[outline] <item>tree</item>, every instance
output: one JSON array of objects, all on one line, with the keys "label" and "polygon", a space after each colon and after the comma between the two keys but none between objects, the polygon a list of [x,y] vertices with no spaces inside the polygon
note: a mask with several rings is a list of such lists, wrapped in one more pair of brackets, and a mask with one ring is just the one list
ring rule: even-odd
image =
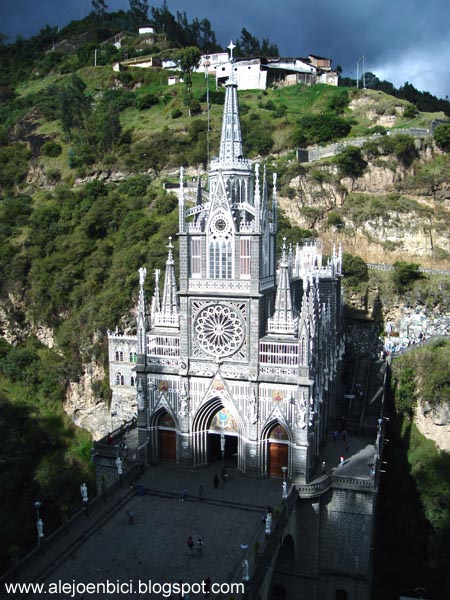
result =
[{"label": "tree", "polygon": [[90,113],[91,109],[90,101],[85,94],[86,85],[76,74],[72,74],[71,78],[67,84],[61,90],[59,96],[59,111],[62,128],[68,140],[70,141],[73,128],[82,128],[85,124],[86,120]]},{"label": "tree", "polygon": [[22,181],[25,177],[28,170],[31,153],[25,144],[17,142],[7,146],[0,147],[0,189],[11,189]]},{"label": "tree", "polygon": [[394,270],[392,274],[392,279],[399,293],[403,292],[414,282],[424,278],[424,274],[420,270],[420,265],[413,263],[409,263],[402,261],[398,261],[394,263]]},{"label": "tree", "polygon": [[92,6],[95,13],[95,14],[100,16],[104,14],[108,8],[108,7],[105,0],[92,0]]},{"label": "tree", "polygon": [[353,287],[359,283],[368,280],[368,267],[364,260],[358,256],[345,253],[343,255],[343,263],[342,268],[345,279],[345,283]]},{"label": "tree", "polygon": [[396,157],[405,167],[409,167],[418,156],[417,150],[415,146],[415,142],[413,137],[409,135],[402,134],[398,134],[391,137],[391,141],[393,145],[393,152]]},{"label": "tree", "polygon": [[278,48],[276,44],[271,44],[268,39],[269,38],[263,38],[261,45],[261,55],[267,57],[277,57],[279,56],[279,52]]},{"label": "tree", "polygon": [[148,0],[129,0],[129,11],[132,15],[135,22],[140,22],[141,24],[146,22],[148,18],[148,13],[149,7]]},{"label": "tree", "polygon": [[362,176],[367,166],[367,162],[365,161],[359,148],[352,146],[347,146],[335,157],[334,161],[337,166],[340,177],[349,177],[354,179]]},{"label": "tree", "polygon": [[444,123],[439,125],[435,128],[434,135],[434,139],[437,145],[442,151],[446,152],[450,152],[450,123]]},{"label": "tree", "polygon": [[200,50],[196,47],[191,46],[181,49],[176,55],[175,59],[178,63],[183,73],[183,79],[189,93],[191,87],[192,81],[192,73],[194,69],[198,66],[200,60],[201,54]]}]

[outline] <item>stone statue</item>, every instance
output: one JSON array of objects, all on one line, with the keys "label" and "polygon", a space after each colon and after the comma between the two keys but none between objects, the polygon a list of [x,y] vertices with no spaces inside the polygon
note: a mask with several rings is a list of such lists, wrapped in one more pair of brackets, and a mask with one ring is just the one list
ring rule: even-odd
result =
[{"label": "stone statue", "polygon": [[145,406],[144,392],[142,383],[141,379],[139,379],[137,389],[137,395],[138,409],[139,411],[143,411]]},{"label": "stone statue", "polygon": [[303,430],[306,426],[306,416],[307,412],[305,399],[304,397],[304,393],[302,390],[300,401],[299,399],[297,414],[297,425],[301,427]]},{"label": "stone statue", "polygon": [[272,520],[272,514],[271,512],[267,512],[265,522],[265,535],[267,536],[271,534]]},{"label": "stone statue", "polygon": [[80,491],[82,498],[83,503],[86,504],[88,503],[88,492],[87,488],[86,483],[83,482],[80,487]]},{"label": "stone statue", "polygon": [[41,518],[40,517],[37,521],[37,525],[38,537],[40,539],[44,537],[43,526],[43,522]]},{"label": "stone statue", "polygon": [[186,387],[184,383],[182,391],[179,392],[180,404],[178,414],[180,418],[184,418],[188,416],[188,395]]},{"label": "stone statue", "polygon": [[139,282],[142,287],[144,285],[147,272],[146,268],[144,267],[140,267],[138,271],[139,273]]},{"label": "stone statue", "polygon": [[244,559],[242,562],[242,580],[245,582],[249,581],[249,564],[247,559]]},{"label": "stone statue", "polygon": [[121,476],[123,473],[123,468],[122,459],[118,456],[116,459],[115,463],[116,463],[118,475]]}]

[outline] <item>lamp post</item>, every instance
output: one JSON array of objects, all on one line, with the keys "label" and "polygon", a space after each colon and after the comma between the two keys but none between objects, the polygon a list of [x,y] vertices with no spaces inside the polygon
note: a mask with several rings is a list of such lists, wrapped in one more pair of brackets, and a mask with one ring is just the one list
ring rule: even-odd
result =
[{"label": "lamp post", "polygon": [[41,547],[41,542],[43,535],[44,537],[43,530],[43,523],[41,518],[40,517],[40,508],[43,504],[37,500],[34,504],[34,505],[36,509],[36,524],[38,535],[38,547]]},{"label": "lamp post", "polygon": [[286,481],[287,475],[287,466],[286,466],[281,467],[281,468],[283,472],[282,494],[282,498],[284,501],[287,497],[287,479]]}]

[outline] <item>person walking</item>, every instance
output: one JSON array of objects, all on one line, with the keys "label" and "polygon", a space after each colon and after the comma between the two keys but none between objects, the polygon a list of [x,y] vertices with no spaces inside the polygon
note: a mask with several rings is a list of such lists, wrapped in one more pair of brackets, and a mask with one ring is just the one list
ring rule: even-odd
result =
[{"label": "person walking", "polygon": [[203,501],[204,499],[204,487],[201,483],[198,490],[200,501]]},{"label": "person walking", "polygon": [[189,536],[187,541],[188,551],[189,549],[189,554],[191,555],[193,554],[194,542],[192,536]]},{"label": "person walking", "polygon": [[182,502],[186,499],[187,495],[187,491],[186,488],[183,488],[180,493],[179,501],[183,501]]},{"label": "person walking", "polygon": [[219,478],[217,472],[214,476],[213,481],[215,490],[216,489],[219,487]]}]

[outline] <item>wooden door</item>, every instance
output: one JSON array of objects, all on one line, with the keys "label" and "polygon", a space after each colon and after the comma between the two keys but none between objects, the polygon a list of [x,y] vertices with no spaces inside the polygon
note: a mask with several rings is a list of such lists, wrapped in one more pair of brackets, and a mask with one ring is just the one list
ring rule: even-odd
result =
[{"label": "wooden door", "polygon": [[283,472],[281,467],[288,466],[288,456],[289,448],[288,444],[273,442],[269,442],[268,471],[269,476],[274,477],[283,477]]},{"label": "wooden door", "polygon": [[176,462],[176,432],[174,431],[159,429],[159,454],[160,460],[165,461],[172,462]]}]

